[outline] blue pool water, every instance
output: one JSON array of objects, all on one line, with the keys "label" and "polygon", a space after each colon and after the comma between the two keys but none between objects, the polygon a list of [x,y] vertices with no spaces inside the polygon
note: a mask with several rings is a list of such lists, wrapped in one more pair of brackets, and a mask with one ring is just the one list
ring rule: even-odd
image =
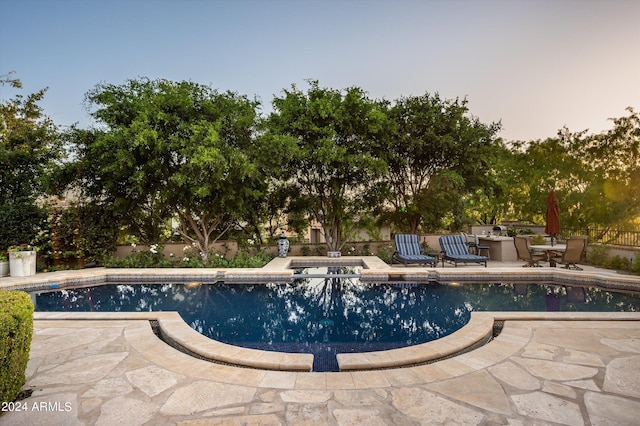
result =
[{"label": "blue pool water", "polygon": [[372,284],[346,278],[314,279],[299,279],[292,284],[205,284],[194,286],[182,284],[112,284],[39,293],[33,296],[37,311],[177,311],[190,326],[204,335],[227,343],[252,348],[291,352],[315,353],[314,371],[337,371],[336,353],[383,350],[428,342],[455,332],[468,322],[471,311],[640,311],[640,295],[613,293],[594,288],[571,287],[548,285],[477,284],[455,285],[423,284]]}]

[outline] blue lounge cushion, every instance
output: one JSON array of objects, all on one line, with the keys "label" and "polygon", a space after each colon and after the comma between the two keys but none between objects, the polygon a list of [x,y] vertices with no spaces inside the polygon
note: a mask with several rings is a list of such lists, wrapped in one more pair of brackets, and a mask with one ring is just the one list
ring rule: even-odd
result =
[{"label": "blue lounge cushion", "polygon": [[486,267],[486,264],[488,257],[470,254],[465,240],[461,235],[448,235],[439,237],[440,246],[445,253],[444,255],[444,259],[454,261],[457,267],[457,262],[468,263],[484,263]]},{"label": "blue lounge cushion", "polygon": [[406,255],[399,253],[395,256],[399,259],[408,263],[433,263],[435,262],[435,258],[425,255]]},{"label": "blue lounge cushion", "polygon": [[397,252],[394,254],[394,258],[403,263],[436,263],[436,258],[422,254],[420,244],[419,236],[414,234],[396,234],[394,238]]}]

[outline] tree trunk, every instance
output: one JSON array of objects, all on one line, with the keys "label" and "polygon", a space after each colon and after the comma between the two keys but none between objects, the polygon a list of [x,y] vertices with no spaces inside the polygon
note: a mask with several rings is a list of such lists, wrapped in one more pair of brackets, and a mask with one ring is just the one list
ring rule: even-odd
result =
[{"label": "tree trunk", "polygon": [[333,217],[329,224],[323,224],[323,228],[324,228],[327,247],[328,251],[339,251],[341,247],[341,222],[339,218]]},{"label": "tree trunk", "polygon": [[420,223],[420,219],[419,218],[415,218],[413,219],[409,219],[409,233],[412,234],[417,234],[418,228]]}]

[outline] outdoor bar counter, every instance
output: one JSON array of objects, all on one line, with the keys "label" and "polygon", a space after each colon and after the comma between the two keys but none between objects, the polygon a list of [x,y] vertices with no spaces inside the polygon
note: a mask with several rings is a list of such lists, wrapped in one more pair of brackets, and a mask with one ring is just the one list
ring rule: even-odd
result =
[{"label": "outdoor bar counter", "polygon": [[489,246],[490,259],[497,261],[518,261],[513,239],[512,237],[496,236],[478,236],[479,242],[483,244],[488,244]]}]

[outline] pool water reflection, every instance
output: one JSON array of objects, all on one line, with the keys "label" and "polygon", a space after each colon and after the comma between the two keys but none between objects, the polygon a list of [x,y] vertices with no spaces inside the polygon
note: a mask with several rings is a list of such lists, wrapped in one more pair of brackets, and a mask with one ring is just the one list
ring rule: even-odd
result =
[{"label": "pool water reflection", "polygon": [[640,311],[640,297],[636,294],[609,293],[600,289],[549,285],[495,284],[442,285],[436,284],[373,284],[347,278],[304,278],[290,284],[113,284],[40,293],[34,296],[37,311],[177,311],[191,327],[206,336],[227,343],[252,348],[290,352],[315,353],[314,371],[333,371],[337,369],[335,353],[383,350],[428,342],[455,332],[469,321],[471,311]]}]

